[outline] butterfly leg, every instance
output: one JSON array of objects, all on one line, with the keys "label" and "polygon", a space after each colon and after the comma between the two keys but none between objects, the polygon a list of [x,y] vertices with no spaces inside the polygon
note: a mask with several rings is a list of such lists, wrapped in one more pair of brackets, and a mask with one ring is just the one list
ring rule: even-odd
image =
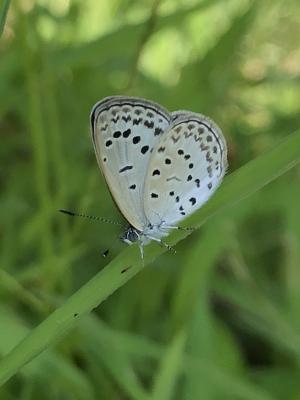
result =
[{"label": "butterfly leg", "polygon": [[148,238],[159,243],[161,245],[168,249],[168,250],[173,252],[175,255],[176,253],[175,249],[160,239],[156,238],[152,236],[147,235],[147,239]]},{"label": "butterfly leg", "polygon": [[169,229],[174,229],[186,231],[192,231],[196,229],[192,227],[185,227],[175,226],[169,225],[165,225],[164,228]]},{"label": "butterfly leg", "polygon": [[142,261],[142,265],[144,268],[144,247],[143,243],[140,243],[139,241],[138,246],[139,244],[140,253]]}]

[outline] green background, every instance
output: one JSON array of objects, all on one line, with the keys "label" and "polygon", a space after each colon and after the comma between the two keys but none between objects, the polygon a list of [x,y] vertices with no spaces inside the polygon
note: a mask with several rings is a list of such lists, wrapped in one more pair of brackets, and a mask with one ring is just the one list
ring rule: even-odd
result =
[{"label": "green background", "polygon": [[[136,0],[38,1],[22,0],[9,5],[8,0],[0,3],[0,119],[0,183],[1,187],[0,202],[0,359],[26,335],[121,252],[118,265],[139,262],[138,252],[118,242],[121,231],[116,226],[69,218],[56,212],[61,207],[122,221],[98,169],[89,133],[89,113],[94,103],[106,96],[116,94],[138,96],[155,100],[170,110],[188,109],[210,115],[223,129],[229,148],[229,176],[211,204],[190,223],[198,227],[213,211],[215,203],[221,209],[216,216],[176,246],[176,255],[169,252],[155,258],[162,249],[150,245],[149,257],[153,262],[127,283],[117,281],[109,271],[100,277],[98,300],[88,298],[89,288],[73,302],[75,308],[86,307],[76,324],[54,317],[26,350],[26,343],[19,348],[24,358],[10,367],[5,357],[0,368],[0,382],[8,368],[7,378],[33,357],[31,362],[0,388],[0,399],[59,399],[240,400],[300,400],[300,255],[299,166],[272,181],[300,159],[300,136],[290,136],[300,126],[300,6],[298,0],[141,1]],[[254,191],[271,180],[270,184],[229,208],[224,207]],[[86,312],[97,304],[120,285],[122,287],[91,313]],[[100,253],[111,247],[110,259],[104,259]],[[34,357],[43,348],[48,348],[41,356]],[[252,160],[249,169],[240,168]],[[97,296],[97,284],[90,292]],[[54,324],[60,334],[53,335]],[[37,349],[38,340],[46,342]]]}]

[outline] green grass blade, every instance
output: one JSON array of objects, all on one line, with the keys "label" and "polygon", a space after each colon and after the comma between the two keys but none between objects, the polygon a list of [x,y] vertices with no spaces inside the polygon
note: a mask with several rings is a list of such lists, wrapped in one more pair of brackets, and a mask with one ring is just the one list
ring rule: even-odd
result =
[{"label": "green grass blade", "polygon": [[10,1],[11,0],[3,0],[2,6],[0,12],[0,38],[2,34],[3,33],[6,19],[9,7]]},{"label": "green grass blade", "polygon": [[[188,354],[185,351],[182,363],[183,373],[187,375],[201,375],[211,387],[215,387],[219,393],[227,393],[230,399],[257,400],[274,400],[266,391],[251,380],[251,376],[245,376],[242,374],[235,374],[227,369],[227,365],[223,367],[214,361],[207,360],[194,354]],[[160,362],[168,351],[167,347],[157,342],[139,335],[113,329],[94,316],[90,316],[79,323],[79,329],[83,335],[81,342],[86,346],[93,342],[97,335],[97,344],[105,342],[107,346],[124,353],[130,356],[142,358],[148,358],[151,360]],[[178,333],[179,337],[182,333]]]},{"label": "green grass blade", "polygon": [[174,398],[174,392],[176,385],[179,376],[182,371],[184,352],[184,348],[186,339],[186,335],[184,331],[179,331],[175,336],[167,349],[165,354],[162,358],[160,366],[155,380],[151,400],[170,400]]},{"label": "green grass blade", "polygon": [[[46,352],[22,369],[21,376],[25,384],[31,381],[39,380],[46,384],[49,380],[56,383],[54,385],[62,391],[67,389],[74,399],[79,400],[90,400],[94,399],[92,386],[86,375],[85,371],[79,368],[69,360],[61,355],[51,350]],[[8,349],[13,348],[14,344],[24,335],[28,332],[27,324],[11,309],[0,305],[0,326],[7,329],[0,329],[0,356]],[[0,393],[0,398],[2,398]]]},{"label": "green grass blade", "polygon": [[266,390],[246,380],[245,377],[228,373],[228,371],[224,372],[221,368],[217,367],[209,362],[197,359],[197,358],[190,356],[187,361],[185,367],[189,375],[191,370],[200,373],[210,384],[222,389],[223,394],[229,395],[228,399],[255,400],[276,400]]},{"label": "green grass blade", "polygon": [[[186,260],[184,268],[180,272],[180,276],[176,287],[174,291],[171,316],[172,320],[172,326],[176,329],[182,328],[192,317],[195,311],[196,304],[199,302],[199,292],[205,296],[209,278],[211,274],[217,259],[226,245],[226,236],[223,224],[218,223],[208,227],[194,244],[193,247],[188,249],[188,254],[186,254]],[[199,260],[201,260],[201,266],[199,269]]]},{"label": "green grass blade", "polygon": [[[8,354],[0,362],[0,384],[4,383],[23,366],[67,333],[75,326],[78,319],[100,304],[110,295],[141,270],[141,263],[137,246],[131,246],[124,251],[105,268],[67,300],[65,304],[54,312],[36,328],[30,333]],[[300,161],[300,131],[297,131],[273,149],[247,164],[226,178],[225,182],[211,201],[187,220],[185,225],[198,227],[202,225],[207,219],[226,207],[231,206],[253,193],[295,165]],[[152,244],[147,247],[145,264],[149,263],[166,249]],[[170,235],[170,242],[175,243],[187,236],[189,232],[179,231]]]},{"label": "green grass blade", "polygon": [[148,396],[147,393],[139,379],[130,355],[123,348],[122,334],[120,335],[119,340],[115,341],[112,337],[112,330],[108,333],[105,324],[101,322],[100,323],[98,318],[89,318],[87,317],[80,323],[79,328],[81,336],[80,347],[82,348],[83,354],[87,355],[89,361],[99,366],[104,366],[106,370],[110,375],[114,381],[127,395],[131,400],[148,400]]}]

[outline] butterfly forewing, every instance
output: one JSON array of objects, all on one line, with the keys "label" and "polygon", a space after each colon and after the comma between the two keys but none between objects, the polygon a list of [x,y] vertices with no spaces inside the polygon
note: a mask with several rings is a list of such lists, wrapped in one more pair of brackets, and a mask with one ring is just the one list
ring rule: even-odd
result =
[{"label": "butterfly forewing", "polygon": [[149,165],[145,182],[144,203],[145,215],[153,225],[163,222],[169,225],[175,224],[200,207],[206,202],[220,184],[227,166],[227,154],[226,143],[222,133],[215,123],[203,115],[184,111],[179,111],[171,114],[173,122],[161,137],[154,149]]},{"label": "butterfly forewing", "polygon": [[110,191],[121,212],[131,225],[141,231],[148,222],[144,210],[144,185],[150,159],[153,149],[163,133],[168,127],[171,120],[171,115],[159,105],[151,101],[136,98],[116,96],[111,96],[97,103],[92,110],[91,117],[92,138],[98,163],[103,172]]}]

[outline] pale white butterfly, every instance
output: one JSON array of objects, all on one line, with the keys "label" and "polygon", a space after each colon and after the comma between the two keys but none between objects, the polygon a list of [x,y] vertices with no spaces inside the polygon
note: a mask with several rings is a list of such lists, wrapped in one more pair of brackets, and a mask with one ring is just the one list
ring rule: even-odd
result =
[{"label": "pale white butterfly", "polygon": [[177,228],[178,223],[203,205],[212,195],[223,179],[227,166],[227,149],[224,137],[219,127],[210,119],[203,115],[187,111],[177,111],[171,113],[155,102],[139,98],[122,96],[110,96],[96,103],[91,112],[91,133],[98,164],[103,173],[112,196],[121,212],[128,222],[129,227],[121,239],[128,244],[138,242],[143,258],[143,246],[152,240],[162,243],[161,238],[167,235],[170,229]]}]

